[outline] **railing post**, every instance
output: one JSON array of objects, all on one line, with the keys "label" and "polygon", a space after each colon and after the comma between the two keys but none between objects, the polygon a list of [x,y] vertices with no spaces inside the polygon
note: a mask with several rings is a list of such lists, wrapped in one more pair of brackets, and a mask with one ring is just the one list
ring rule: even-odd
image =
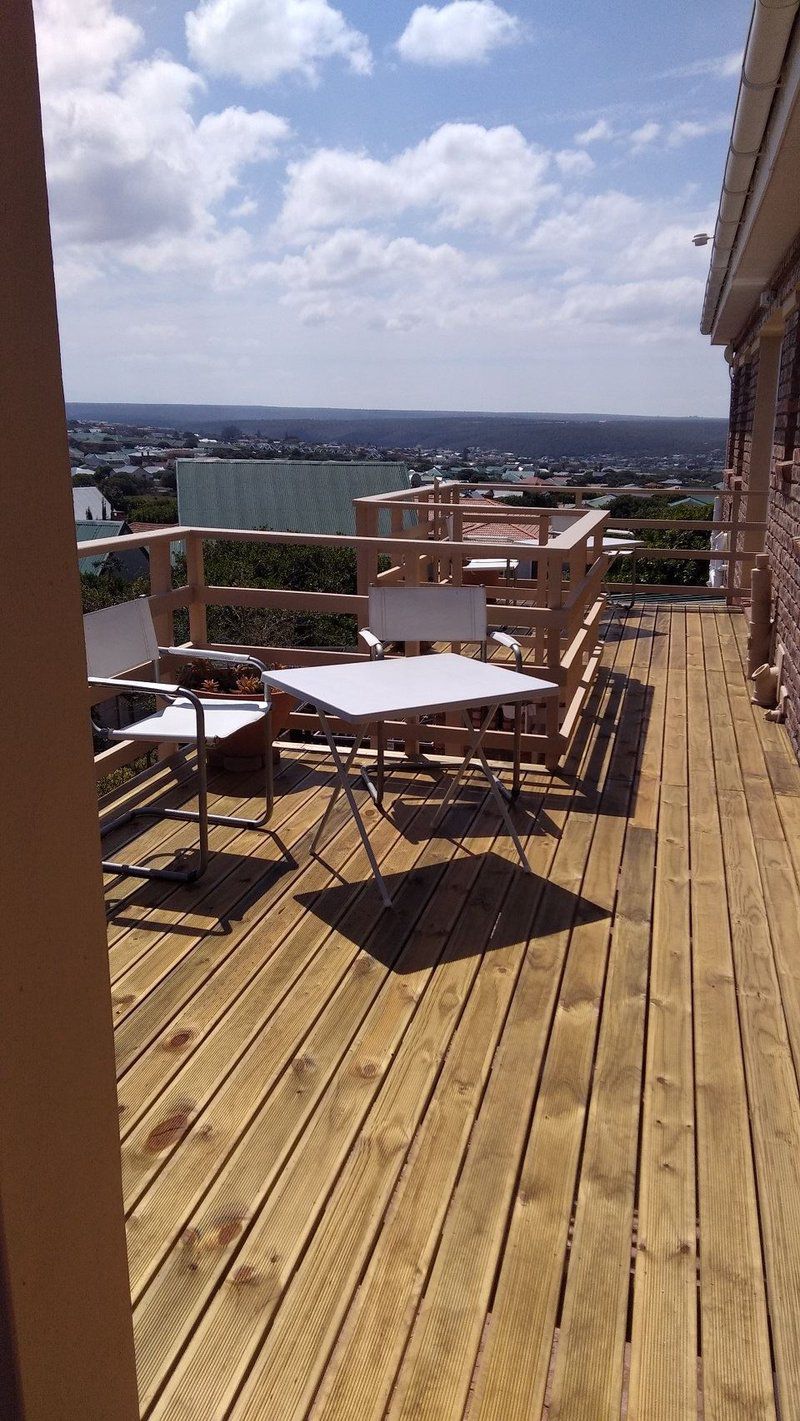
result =
[{"label": "railing post", "polygon": [[[357,570],[357,594],[367,598],[370,585],[376,583],[378,572],[378,552],[372,548],[358,545],[356,558]],[[357,537],[377,537],[379,530],[379,509],[365,500],[354,500],[354,506]],[[359,615],[359,627],[366,625],[367,612],[365,607]]]},{"label": "railing post", "polygon": [[[168,540],[159,538],[148,544],[150,593],[154,597],[170,591],[172,579],[171,568],[171,544]],[[173,615],[171,611],[162,609],[154,609],[152,613],[157,642],[161,646],[173,645],[174,641]],[[157,747],[158,760],[168,759],[175,749],[174,745],[162,741]],[[157,703],[162,709],[167,703],[161,697]]]},{"label": "railing post", "polygon": [[193,530],[187,537],[187,579],[190,591],[189,610],[189,640],[196,645],[204,645],[208,642],[207,621],[207,607],[202,594],[206,586],[203,535]]},{"label": "railing post", "polygon": [[[154,597],[170,592],[172,584],[171,565],[171,544],[168,540],[159,538],[148,544],[150,593]],[[171,611],[163,609],[154,609],[152,615],[157,639],[160,645],[172,645],[174,640],[173,629],[173,615]]]}]

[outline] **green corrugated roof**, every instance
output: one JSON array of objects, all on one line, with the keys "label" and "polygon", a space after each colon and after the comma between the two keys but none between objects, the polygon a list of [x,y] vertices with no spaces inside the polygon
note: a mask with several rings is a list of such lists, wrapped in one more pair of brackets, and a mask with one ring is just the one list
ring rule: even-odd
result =
[{"label": "green corrugated roof", "polygon": [[[76,520],[76,531],[78,543],[98,540],[120,535],[126,526],[125,521],[103,520]],[[81,574],[98,574],[110,554],[106,553],[79,559],[79,568]]]},{"label": "green corrugated roof", "polygon": [[191,526],[350,534],[355,533],[353,499],[409,488],[407,467],[403,462],[312,462],[285,460],[264,461],[236,460],[180,460],[176,461],[179,522]]}]

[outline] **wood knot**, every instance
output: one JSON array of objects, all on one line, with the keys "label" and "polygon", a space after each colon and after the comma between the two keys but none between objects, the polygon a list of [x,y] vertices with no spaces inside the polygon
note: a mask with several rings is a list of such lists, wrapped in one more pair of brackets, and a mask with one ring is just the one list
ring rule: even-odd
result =
[{"label": "wood knot", "polygon": [[292,1062],[292,1069],[297,1077],[305,1077],[313,1073],[316,1069],[316,1062],[313,1056],[307,1052],[294,1058]]},{"label": "wood knot", "polygon": [[252,1285],[258,1282],[260,1276],[255,1268],[249,1265],[242,1265],[234,1271],[231,1277],[232,1284],[236,1286],[241,1286]]},{"label": "wood knot", "polygon": [[182,1028],[174,1032],[163,1041],[162,1046],[165,1051],[172,1052],[177,1052],[185,1048],[194,1038],[194,1032],[190,1029],[186,1028]]},{"label": "wood knot", "polygon": [[187,1132],[190,1126],[192,1107],[187,1104],[180,1107],[157,1123],[148,1136],[144,1147],[148,1153],[154,1154],[162,1152],[178,1142]]},{"label": "wood knot", "polygon": [[356,1074],[365,1079],[374,1079],[379,1075],[381,1067],[379,1062],[373,1058],[367,1058],[357,1063]]}]

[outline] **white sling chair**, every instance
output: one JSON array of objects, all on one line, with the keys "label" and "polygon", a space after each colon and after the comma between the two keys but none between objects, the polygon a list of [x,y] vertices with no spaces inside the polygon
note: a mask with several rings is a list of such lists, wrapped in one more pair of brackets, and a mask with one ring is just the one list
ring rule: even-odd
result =
[{"label": "white sling chair", "polygon": [[[482,585],[460,586],[425,584],[417,586],[374,586],[369,588],[368,601],[369,626],[360,630],[359,635],[369,648],[371,660],[383,660],[386,643],[410,642],[478,643],[480,647],[482,659],[486,660],[489,640],[498,643],[513,652],[516,671],[523,673],[522,650],[517,640],[508,633],[488,630],[486,591]],[[362,770],[362,779],[377,806],[382,805],[385,773],[385,736],[380,724],[377,739],[377,786],[373,784],[366,772]],[[515,729],[514,779],[511,797],[517,798],[520,787],[519,741],[521,724],[521,708],[517,704],[514,709]],[[499,789],[506,795],[505,787],[492,775]]]},{"label": "white sling chair", "polygon": [[[139,816],[164,817],[195,822],[199,825],[199,861],[196,867],[187,870],[154,868],[103,860],[105,872],[188,883],[196,881],[206,870],[209,858],[208,824],[227,825],[249,829],[261,828],[271,817],[273,802],[270,691],[262,677],[267,668],[255,658],[227,652],[159,647],[147,598],[139,598],[83,616],[89,686],[107,689],[115,695],[151,693],[169,703],[148,716],[119,730],[96,729],[106,738],[196,746],[198,811],[156,806],[135,807],[102,826],[103,836]],[[223,738],[254,722],[264,722],[266,764],[265,810],[256,818],[208,813],[206,749],[208,742]],[[203,699],[187,689],[157,681],[159,657],[169,655],[198,660],[252,665],[262,679],[264,698],[261,702],[241,703]],[[148,663],[154,667],[154,680],[135,680],[123,674]]]}]

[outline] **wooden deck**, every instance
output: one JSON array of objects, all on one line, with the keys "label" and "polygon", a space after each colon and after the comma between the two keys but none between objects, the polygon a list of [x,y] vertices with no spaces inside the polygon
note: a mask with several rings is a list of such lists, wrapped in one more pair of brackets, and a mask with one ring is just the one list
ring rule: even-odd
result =
[{"label": "wooden deck", "polygon": [[[565,774],[531,773],[523,815],[535,877],[521,874],[493,807],[475,786],[434,836],[430,824],[440,789],[427,778],[393,778],[387,818],[369,809],[374,844],[397,904],[383,913],[346,814],[321,863],[307,852],[330,779],[325,762],[308,756],[287,763],[273,824],[297,862],[285,869],[271,836],[215,829],[216,858],[195,890],[125,880],[107,884],[123,1161],[142,1415],[163,1421],[620,1421],[745,1421],[800,1418],[800,772],[783,731],[751,711],[742,669],[744,619],[709,607],[699,611],[648,605],[611,619],[602,669]],[[163,855],[192,842],[187,828],[158,824],[137,840],[140,853]],[[240,798],[255,785],[229,778],[224,788]]]}]

